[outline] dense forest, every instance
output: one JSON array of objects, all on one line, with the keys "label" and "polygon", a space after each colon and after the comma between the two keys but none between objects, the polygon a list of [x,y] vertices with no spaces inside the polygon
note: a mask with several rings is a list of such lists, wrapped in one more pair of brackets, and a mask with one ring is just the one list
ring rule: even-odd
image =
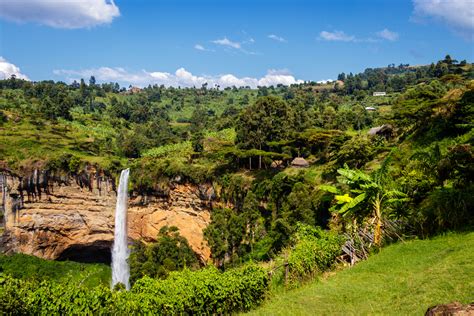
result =
[{"label": "dense forest", "polygon": [[[212,205],[211,223],[203,232],[210,247],[214,267],[203,269],[186,241],[173,226],[161,230],[156,243],[136,243],[130,259],[132,280],[135,284],[129,294],[98,288],[91,292],[84,288],[79,294],[95,300],[88,312],[126,313],[158,306],[169,308],[169,313],[201,313],[203,304],[209,304],[208,314],[248,309],[261,301],[269,282],[265,267],[270,261],[288,265],[290,279],[296,282],[334,266],[337,258],[350,262],[365,258],[385,245],[407,238],[425,238],[451,230],[472,230],[474,223],[474,132],[474,67],[470,62],[453,60],[448,54],[444,59],[426,66],[390,65],[384,68],[370,68],[359,74],[340,74],[337,81],[322,84],[313,82],[289,86],[219,88],[206,86],[186,88],[155,86],[125,88],[116,83],[97,83],[94,77],[69,84],[51,81],[32,82],[13,78],[0,81],[0,168],[20,174],[39,167],[65,174],[80,174],[86,166],[93,166],[116,178],[122,168],[131,167],[130,195],[142,196],[142,203],[147,203],[146,196],[166,195],[173,183],[211,183],[215,191],[215,201]],[[0,278],[3,294],[0,303],[5,311],[35,306],[35,300],[61,300],[60,292],[73,297],[79,293],[58,284],[33,295],[38,281],[26,281],[4,275]],[[209,301],[199,301],[189,293],[182,299],[181,294],[208,284],[210,279],[217,284],[200,297],[210,297]],[[164,289],[171,284],[180,284],[177,290]],[[33,310],[37,313],[49,313],[49,309]],[[64,306],[64,311],[79,312]],[[193,279],[193,285],[183,281]],[[25,291],[15,291],[20,285]]]}]

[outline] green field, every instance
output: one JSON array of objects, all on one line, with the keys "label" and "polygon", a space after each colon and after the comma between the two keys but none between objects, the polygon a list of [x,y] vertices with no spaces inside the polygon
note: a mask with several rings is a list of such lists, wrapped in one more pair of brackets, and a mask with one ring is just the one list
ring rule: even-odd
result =
[{"label": "green field", "polygon": [[250,314],[257,315],[393,315],[423,315],[427,308],[433,305],[459,301],[464,304],[474,302],[474,232],[469,233],[451,234],[428,240],[416,240],[396,244],[385,248],[379,253],[349,269],[342,270],[322,280],[318,280],[292,291],[278,293],[269,298],[263,306]]}]

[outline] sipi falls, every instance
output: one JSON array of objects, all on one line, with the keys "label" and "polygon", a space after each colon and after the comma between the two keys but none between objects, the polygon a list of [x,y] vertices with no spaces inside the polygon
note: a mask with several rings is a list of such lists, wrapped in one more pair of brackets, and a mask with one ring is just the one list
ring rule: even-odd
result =
[{"label": "sipi falls", "polygon": [[125,169],[121,173],[117,194],[117,198],[115,216],[115,225],[114,240],[112,254],[112,287],[121,282],[126,288],[128,290],[130,286],[129,282],[130,270],[128,262],[129,252],[127,241],[127,219],[128,197],[128,189],[129,169]]}]

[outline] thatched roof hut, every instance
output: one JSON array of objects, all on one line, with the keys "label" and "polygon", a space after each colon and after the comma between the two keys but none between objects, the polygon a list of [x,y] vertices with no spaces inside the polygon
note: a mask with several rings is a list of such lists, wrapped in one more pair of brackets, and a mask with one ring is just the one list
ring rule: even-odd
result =
[{"label": "thatched roof hut", "polygon": [[301,157],[296,157],[291,163],[291,164],[293,167],[297,167],[301,168],[308,167],[309,165],[309,164],[305,159]]}]

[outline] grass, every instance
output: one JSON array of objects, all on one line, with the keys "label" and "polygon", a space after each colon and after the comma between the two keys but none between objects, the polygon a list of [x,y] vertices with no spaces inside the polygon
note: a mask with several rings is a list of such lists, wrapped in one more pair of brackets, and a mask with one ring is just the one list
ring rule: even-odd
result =
[{"label": "grass", "polygon": [[110,150],[111,144],[111,139],[115,138],[113,131],[109,126],[100,126],[89,121],[84,125],[74,122],[69,122],[62,120],[54,123],[38,118],[24,116],[18,122],[10,121],[0,126],[0,157],[8,163],[13,168],[17,167],[26,161],[28,165],[33,161],[43,161],[66,154],[72,154],[87,162],[94,163],[101,165],[107,165],[112,158],[116,158]]},{"label": "grass", "polygon": [[15,278],[29,280],[36,280],[41,281],[45,280],[71,284],[83,284],[91,288],[100,284],[107,286],[110,284],[111,276],[111,271],[110,267],[104,264],[90,264],[68,261],[54,261],[41,259],[36,257],[23,254],[14,254],[12,255],[0,255],[0,272],[7,274]]},{"label": "grass", "polygon": [[459,301],[464,304],[474,302],[474,232],[440,236],[430,240],[415,240],[388,246],[379,253],[349,269],[342,270],[322,280],[318,280],[291,291],[275,293],[258,309],[249,314],[256,315],[423,315],[429,306]]}]

